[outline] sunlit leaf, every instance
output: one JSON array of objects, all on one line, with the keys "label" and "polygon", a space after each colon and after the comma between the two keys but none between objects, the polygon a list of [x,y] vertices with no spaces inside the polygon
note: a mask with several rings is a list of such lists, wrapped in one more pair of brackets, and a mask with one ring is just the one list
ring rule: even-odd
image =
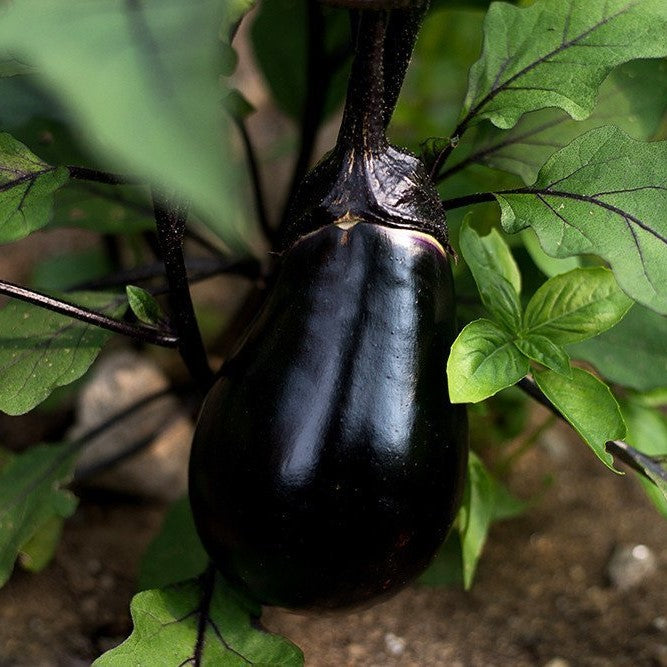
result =
[{"label": "sunlit leaf", "polygon": [[617,128],[603,127],[588,132],[554,155],[542,169],[534,185],[496,195],[502,210],[502,225],[507,232],[517,232],[529,226],[535,230],[545,251],[556,258],[582,254],[596,254],[609,262],[622,289],[634,299],[659,312],[667,313],[667,227],[667,142],[644,143],[633,140]]}]

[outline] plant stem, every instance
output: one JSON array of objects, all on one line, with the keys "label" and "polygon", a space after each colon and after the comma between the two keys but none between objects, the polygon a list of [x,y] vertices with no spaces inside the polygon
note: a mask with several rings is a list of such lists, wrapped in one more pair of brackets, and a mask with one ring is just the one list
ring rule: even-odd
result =
[{"label": "plant stem", "polygon": [[424,16],[428,8],[428,2],[422,2],[421,7],[408,9],[396,9],[390,13],[386,36],[384,51],[384,78],[385,98],[384,121],[386,128],[389,124],[398,99]]},{"label": "plant stem", "polygon": [[307,1],[307,49],[306,96],[300,123],[299,151],[293,171],[281,220],[281,228],[285,224],[291,204],[311,161],[318,131],[324,116],[326,98],[334,70],[333,64],[327,56],[325,49],[325,23],[320,2]]},{"label": "plant stem", "polygon": [[461,197],[444,200],[442,203],[446,211],[470,205],[496,201],[494,193],[487,192],[485,193],[478,193],[467,195]]},{"label": "plant stem", "polygon": [[178,348],[181,356],[191,375],[201,390],[205,391],[211,384],[214,376],[209,364],[201,335],[196,318],[189,289],[187,273],[183,252],[183,240],[188,211],[188,206],[180,203],[173,194],[169,195],[153,190],[153,201],[159,246],[169,288],[168,299],[170,304],[172,317],[178,336]]},{"label": "plant stem", "polygon": [[[651,473],[667,482],[667,471],[658,464],[653,458],[642,453],[623,441],[616,440],[606,442],[606,448],[608,452],[616,456],[627,465],[650,481],[656,483],[647,473],[645,469],[650,469]],[[517,383],[518,387],[538,402],[547,408],[564,421],[568,421],[564,416],[540,389],[532,378],[526,377]]]},{"label": "plant stem", "polygon": [[348,88],[345,108],[338,139],[338,146],[344,149],[362,152],[373,152],[382,150],[386,145],[385,125],[386,109],[384,81],[384,49],[388,15],[386,11],[367,11],[361,13],[359,23],[356,47]]},{"label": "plant stem", "polygon": [[[220,274],[230,274],[242,276],[252,280],[259,278],[260,274],[260,265],[256,259],[225,260],[207,257],[185,259],[189,283]],[[165,268],[163,262],[156,262],[114,273],[97,280],[85,282],[70,289],[74,291],[83,290],[92,290],[123,286],[140,283],[159,277],[165,277]]]},{"label": "plant stem", "polygon": [[234,120],[241,137],[250,173],[258,222],[267,240],[272,244],[276,241],[276,231],[270,224],[266,208],[262,184],[256,154],[245,123],[242,118],[235,118]]},{"label": "plant stem", "polygon": [[6,281],[0,281],[0,294],[8,296],[104,329],[127,336],[139,341],[164,347],[178,347],[179,338],[170,332],[166,332],[141,324],[131,324],[111,318],[100,313],[64,300],[48,296],[40,292],[28,289]]},{"label": "plant stem", "polygon": [[119,185],[140,185],[138,179],[128,176],[75,165],[67,165],[67,169],[71,178],[77,180],[82,180],[106,184]]}]

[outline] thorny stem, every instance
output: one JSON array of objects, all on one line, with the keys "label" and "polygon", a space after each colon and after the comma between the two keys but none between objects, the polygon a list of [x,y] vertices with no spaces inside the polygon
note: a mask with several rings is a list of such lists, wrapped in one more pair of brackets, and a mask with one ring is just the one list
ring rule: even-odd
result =
[{"label": "thorny stem", "polygon": [[[445,210],[450,210],[470,205],[496,201],[494,193],[488,192],[483,193],[478,193],[467,195],[461,197],[449,199],[442,202]],[[497,194],[510,194],[515,193],[518,191],[504,191]]]},{"label": "thorny stem", "polygon": [[153,190],[153,200],[159,247],[169,288],[168,299],[175,328],[178,335],[178,347],[180,354],[190,373],[200,389],[204,391],[209,387],[213,379],[213,373],[209,365],[203,342],[196,318],[189,288],[187,272],[183,252],[183,240],[188,211],[188,207],[182,203],[172,194],[167,194]]},{"label": "thorny stem", "polygon": [[100,313],[64,300],[48,296],[40,292],[33,290],[5,281],[0,281],[0,294],[11,297],[104,329],[127,336],[139,341],[164,347],[177,347],[179,340],[174,334],[141,324],[132,324],[114,319]]},{"label": "thorny stem", "polygon": [[[616,456],[627,465],[650,481],[656,483],[646,472],[645,468],[650,470],[653,474],[667,482],[667,471],[652,458],[642,453],[623,441],[615,440],[606,442],[606,448],[608,452]],[[521,389],[535,400],[550,410],[558,417],[567,422],[565,417],[540,389],[532,378],[525,377],[516,384]]]}]

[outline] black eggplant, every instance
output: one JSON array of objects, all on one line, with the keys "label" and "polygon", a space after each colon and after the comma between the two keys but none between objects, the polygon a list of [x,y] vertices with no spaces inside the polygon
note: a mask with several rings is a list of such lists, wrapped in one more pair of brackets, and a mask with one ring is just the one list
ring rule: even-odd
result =
[{"label": "black eggplant", "polygon": [[[235,354],[231,356],[204,403],[195,434],[190,463],[190,498],[197,530],[211,559],[230,579],[261,602],[296,609],[329,609],[360,604],[396,591],[426,568],[451,527],[462,496],[467,458],[466,408],[449,403],[445,364],[456,332],[454,299],[446,227],[439,197],[418,159],[384,141],[385,109],[376,110],[374,135],[349,101],[337,146],[305,180],[294,203],[277,275],[264,305]],[[365,79],[352,70],[351,89]]]}]

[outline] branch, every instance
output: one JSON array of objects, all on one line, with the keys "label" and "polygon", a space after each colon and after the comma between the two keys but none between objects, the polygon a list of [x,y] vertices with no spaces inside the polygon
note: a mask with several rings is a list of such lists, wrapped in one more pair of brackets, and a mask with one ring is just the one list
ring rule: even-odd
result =
[{"label": "branch", "polygon": [[133,177],[114,173],[107,172],[82,166],[68,165],[66,168],[68,169],[70,178],[77,180],[82,180],[106,184],[117,185],[140,185],[139,180]]},{"label": "branch", "polygon": [[183,252],[183,239],[188,210],[187,206],[179,203],[173,195],[166,195],[153,190],[153,199],[159,246],[164,264],[169,290],[168,297],[172,313],[172,317],[178,336],[178,348],[182,358],[192,376],[201,390],[207,390],[214,377],[210,367],[196,318],[189,289],[187,273]]},{"label": "branch", "polygon": [[[477,193],[441,201],[445,210],[450,210],[470,205],[496,201],[494,193],[487,192],[485,193]],[[509,194],[509,190],[504,193]],[[498,194],[504,194],[502,192]]]},{"label": "branch", "polygon": [[[667,482],[667,471],[652,458],[640,452],[636,449],[623,441],[617,440],[605,443],[607,451],[618,457],[624,463],[655,484],[654,480],[645,471],[649,469],[654,476]],[[547,408],[562,420],[567,421],[563,415],[551,402],[530,377],[525,377],[516,384],[521,389],[535,400]]]},{"label": "branch", "polygon": [[262,184],[256,154],[246,126],[244,120],[238,117],[233,118],[241,137],[250,173],[258,222],[263,232],[268,241],[273,244],[277,236],[276,231],[270,224],[266,208]]},{"label": "branch", "polygon": [[333,59],[328,59],[325,48],[325,23],[320,3],[309,1],[307,5],[307,52],[306,56],[307,70],[306,74],[307,82],[306,96],[301,121],[298,157],[295,164],[281,220],[280,226],[284,227],[293,200],[300,184],[309,167],[313,154],[317,133],[323,119],[327,94],[335,68]]},{"label": "branch", "polygon": [[72,318],[134,339],[139,341],[164,347],[174,347],[178,345],[179,339],[170,332],[166,332],[141,324],[132,324],[114,319],[100,313],[67,301],[48,296],[40,292],[28,289],[6,281],[0,281],[0,294],[5,295]]}]

